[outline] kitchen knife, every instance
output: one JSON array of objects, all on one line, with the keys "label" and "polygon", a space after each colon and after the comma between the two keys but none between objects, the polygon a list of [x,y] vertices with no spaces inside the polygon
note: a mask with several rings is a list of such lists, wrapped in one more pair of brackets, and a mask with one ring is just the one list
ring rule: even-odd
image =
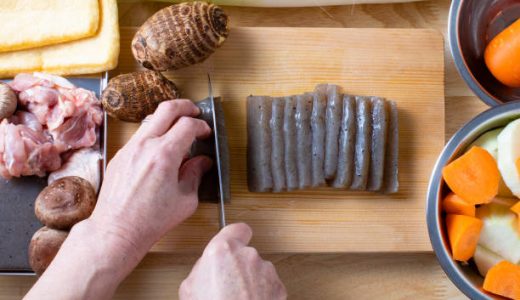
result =
[{"label": "kitchen knife", "polygon": [[213,123],[213,132],[215,143],[215,161],[217,168],[218,173],[219,193],[218,191],[219,199],[219,224],[221,229],[226,226],[226,222],[224,202],[225,202],[224,190],[222,174],[222,165],[220,149],[219,138],[219,134],[218,130],[216,114],[215,101],[213,95],[211,80],[209,73],[208,74],[208,83],[209,99],[210,99]]}]

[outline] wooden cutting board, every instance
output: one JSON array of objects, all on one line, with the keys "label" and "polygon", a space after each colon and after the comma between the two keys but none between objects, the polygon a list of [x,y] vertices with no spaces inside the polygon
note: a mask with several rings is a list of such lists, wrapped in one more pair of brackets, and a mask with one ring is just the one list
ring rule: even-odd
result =
[{"label": "wooden cutting board", "polygon": [[[231,159],[231,183],[232,201],[226,208],[228,222],[245,222],[252,226],[254,233],[252,244],[262,252],[384,252],[431,251],[425,220],[425,206],[427,187],[431,170],[444,144],[444,52],[442,36],[437,31],[417,29],[274,28],[232,28],[228,40],[213,56],[204,63],[166,74],[181,89],[183,97],[198,100],[207,96],[207,72],[211,74],[215,96],[223,96]],[[314,190],[277,194],[256,194],[248,192],[246,178],[246,97],[251,94],[280,96],[311,91],[317,83],[333,83],[341,85],[348,93],[364,95],[378,95],[397,101],[400,115],[400,192],[392,196],[322,188]],[[200,252],[208,241],[218,230],[217,204],[201,204],[198,210],[188,221],[165,236],[152,250],[156,252]],[[139,125],[110,119],[109,123],[108,144],[109,159],[126,142]],[[119,66],[111,75],[135,71],[139,68],[130,51],[130,42],[137,28],[121,28],[121,52]]]}]

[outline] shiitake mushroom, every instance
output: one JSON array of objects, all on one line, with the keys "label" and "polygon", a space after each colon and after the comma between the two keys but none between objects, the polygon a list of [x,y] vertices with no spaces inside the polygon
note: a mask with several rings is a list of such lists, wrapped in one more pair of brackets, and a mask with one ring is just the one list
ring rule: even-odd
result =
[{"label": "shiitake mushroom", "polygon": [[136,122],[142,121],[146,116],[153,113],[161,101],[176,99],[180,96],[175,84],[167,79],[161,73],[154,71],[146,70],[125,74],[119,75],[111,79],[102,94],[101,100],[104,107],[108,114],[113,117],[123,121]]},{"label": "shiitake mushroom", "polygon": [[35,202],[35,212],[36,216],[42,223],[48,227],[56,229],[68,229],[78,222],[87,218],[91,215],[96,203],[96,194],[94,189],[88,181],[80,177],[74,176],[69,176],[58,179],[42,190]]},{"label": "shiitake mushroom", "polygon": [[41,275],[48,267],[56,255],[68,235],[67,231],[53,229],[46,227],[42,227],[34,234],[30,242],[28,254],[29,254],[29,263],[32,269],[36,274]]},{"label": "shiitake mushroom", "polygon": [[206,2],[195,1],[182,3],[167,7],[157,12],[142,25],[133,38],[131,47],[135,58],[140,64],[146,68],[158,71],[175,70],[204,61],[224,42],[228,35],[228,17],[220,7]]}]

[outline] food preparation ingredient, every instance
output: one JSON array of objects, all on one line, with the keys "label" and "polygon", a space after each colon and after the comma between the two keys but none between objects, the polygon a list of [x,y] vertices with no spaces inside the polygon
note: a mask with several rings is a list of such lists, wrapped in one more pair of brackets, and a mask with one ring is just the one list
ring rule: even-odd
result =
[{"label": "food preparation ingredient", "polygon": [[270,122],[270,126],[272,134],[272,143],[271,166],[273,181],[273,192],[279,192],[286,189],[286,182],[284,158],[285,157],[284,152],[285,152],[283,127],[284,123],[284,116],[285,102],[282,97],[274,97],[272,103],[272,114]]},{"label": "food preparation ingredient", "polygon": [[50,185],[55,181],[61,178],[71,176],[81,177],[89,182],[97,193],[100,187],[101,177],[101,168],[100,163],[102,158],[99,151],[91,148],[87,148],[75,151],[61,167],[61,168],[49,174],[48,179],[48,184]]},{"label": "food preparation ingredient", "polygon": [[0,37],[0,52],[32,48],[71,41],[92,36],[96,33],[100,22],[100,14],[98,0],[44,0],[28,2],[21,0],[4,0],[0,2]]},{"label": "food preparation ingredient", "polygon": [[37,217],[45,226],[56,229],[68,229],[78,222],[85,219],[91,215],[96,203],[96,194],[94,189],[88,181],[82,178],[73,176],[58,179],[42,190],[35,202],[35,213]]},{"label": "food preparation ingredient", "polygon": [[[502,132],[503,128],[502,127],[484,133],[471,144],[468,149],[474,146],[478,146],[483,148],[489,152],[497,161],[498,157],[498,135]],[[513,197],[512,193],[507,186],[501,175],[499,185],[498,196],[503,197]]]},{"label": "food preparation ingredient", "polygon": [[495,203],[491,203],[477,207],[476,216],[483,221],[483,226],[479,242],[480,245],[492,251],[507,260],[516,264],[520,263],[520,235],[517,230],[515,221],[516,217],[514,213],[510,211],[510,207],[508,206]]},{"label": "food preparation ingredient", "polygon": [[[197,140],[193,143],[190,153],[191,157],[202,155],[208,156],[213,160],[213,164],[210,170],[203,175],[198,191],[199,201],[214,202],[218,202],[220,192],[222,192],[225,202],[231,201],[230,182],[230,164],[229,149],[225,124],[224,112],[222,105],[222,101],[220,97],[214,97],[214,106],[216,121],[218,135],[220,162],[223,190],[219,192],[219,179],[218,168],[216,158],[216,154],[215,140],[213,135],[205,139]],[[197,117],[208,123],[209,127],[214,131],[213,113],[213,109],[210,98],[206,98],[196,103],[202,113]]]},{"label": "food preparation ingredient", "polygon": [[110,116],[125,121],[136,122],[140,122],[148,115],[153,113],[161,101],[176,99],[179,95],[176,85],[158,72],[147,70],[119,75],[111,79],[108,85],[102,93],[102,102],[105,109]]},{"label": "food preparation ingredient", "polygon": [[41,227],[33,236],[29,245],[29,263],[34,272],[38,275],[42,275],[54,258],[68,235],[67,231],[53,229],[46,227]]},{"label": "food preparation ingredient", "polygon": [[62,161],[60,156],[60,152],[54,144],[50,135],[43,131],[42,125],[38,121],[35,115],[28,112],[19,111],[10,118],[3,119],[0,123],[0,176],[6,179],[10,179],[13,177],[27,176],[32,175],[43,176],[49,171],[57,170],[61,165]]},{"label": "food preparation ingredient", "polygon": [[368,182],[368,191],[379,191],[383,185],[383,181],[386,147],[387,143],[388,117],[387,103],[384,99],[377,97],[371,97],[372,113],[372,135],[370,151],[371,149],[371,158]]},{"label": "food preparation ingredient", "polygon": [[507,261],[502,261],[490,269],[487,274],[484,281],[483,289],[488,292],[512,299],[520,299],[520,266],[511,263]]},{"label": "food preparation ingredient", "polygon": [[500,176],[496,162],[489,152],[480,147],[474,146],[461,156],[444,167],[442,172],[444,180],[453,192],[469,203],[474,205],[488,203],[497,195]]},{"label": "food preparation ingredient", "polygon": [[297,145],[297,151],[296,155],[299,184],[299,188],[302,189],[310,187],[312,182],[312,152],[310,151],[312,147],[311,117],[313,95],[308,93],[296,96],[296,110],[295,117]]},{"label": "food preparation ingredient", "polygon": [[[398,154],[399,150],[398,133],[398,111],[395,102],[378,97],[369,97],[338,94],[339,87],[332,84],[318,84],[312,92],[286,97],[251,96],[247,98],[248,125],[248,178],[249,190],[253,192],[278,192],[328,185],[337,188],[385,193],[394,193],[398,191]],[[327,162],[336,164],[329,169],[333,177],[326,179]],[[269,118],[269,126],[265,127],[264,118]],[[327,140],[327,135],[335,137],[335,141]],[[271,162],[268,167],[263,165],[264,160]],[[336,150],[330,151],[329,145],[335,146]],[[270,140],[269,146],[263,139]],[[339,116],[335,115],[339,107]],[[336,156],[332,160],[328,155]]]},{"label": "food preparation ingredient", "polygon": [[248,120],[247,125],[247,149],[248,187],[251,192],[263,192],[270,191],[273,185],[273,181],[271,167],[271,148],[272,144],[271,135],[270,124],[272,109],[272,98],[267,96],[249,96],[247,99],[247,116]]},{"label": "food preparation ingredient", "polygon": [[97,131],[103,120],[103,114],[100,102],[92,91],[76,87],[63,77],[37,72],[32,74],[22,73],[17,75],[9,84],[19,95],[19,105],[34,114],[39,121],[53,138],[53,143],[60,152],[94,146],[97,139]]},{"label": "food preparation ingredient", "polygon": [[446,213],[451,214],[465,215],[468,216],[475,217],[476,210],[475,205],[469,203],[464,200],[455,194],[450,192],[444,199],[442,203],[443,208]]},{"label": "food preparation ingredient", "polygon": [[[117,0],[100,0],[94,2],[99,3],[99,10],[101,14],[100,26],[97,30],[95,35],[74,41],[31,49],[0,53],[0,78],[14,77],[18,73],[38,71],[52,73],[58,75],[72,75],[97,73],[113,69],[117,66],[119,51],[119,32]],[[89,13],[84,10],[78,10],[77,8],[84,7],[85,3],[81,3],[72,11],[66,9],[67,18],[79,20],[80,16]],[[68,31],[65,25],[60,25],[57,34]],[[32,30],[38,31],[40,28],[31,23]],[[60,2],[70,3],[72,8],[72,1],[64,0]],[[12,26],[20,26],[18,22],[14,21]],[[74,2],[85,2],[82,0],[74,0]],[[48,20],[41,21],[49,24]],[[42,1],[30,1],[39,3]]]},{"label": "food preparation ingredient", "polygon": [[[284,132],[284,150],[285,169],[287,189],[290,191],[298,188],[299,183],[297,167],[297,161],[296,157],[297,149],[296,124],[295,120],[296,102],[296,96],[289,96],[285,97],[284,118],[283,132]],[[248,121],[249,124],[249,118]]]},{"label": "food preparation ingredient", "polygon": [[393,193],[397,193],[399,188],[399,121],[397,104],[393,101],[389,101],[388,105],[389,107],[389,122],[387,142],[387,147],[385,160],[384,183],[383,192],[389,194]]},{"label": "food preparation ingredient", "polygon": [[482,246],[479,245],[478,244],[473,258],[479,272],[484,278],[489,270],[494,266],[500,262],[504,260],[504,258]]},{"label": "food preparation ingredient", "polygon": [[355,97],[350,95],[343,95],[343,110],[340,131],[338,157],[338,165],[336,175],[332,185],[337,188],[343,188],[350,187],[353,178],[354,166],[354,158],[356,131],[356,106]]},{"label": "food preparation ingredient", "polygon": [[341,119],[343,99],[340,95],[338,85],[321,84],[316,87],[316,92],[321,93],[327,93],[326,122],[325,151],[325,178],[329,180],[334,178],[336,174],[338,162],[338,139],[341,123]]},{"label": "food preparation ingredient", "polygon": [[355,164],[353,181],[351,185],[351,189],[356,190],[365,190],[367,187],[370,162],[371,145],[372,135],[372,128],[371,105],[369,98],[361,96],[356,96],[356,114],[357,120],[355,152]]},{"label": "food preparation ingredient", "polygon": [[132,41],[132,51],[136,60],[146,68],[158,71],[175,70],[204,61],[224,42],[228,35],[228,17],[220,7],[206,2],[195,1],[174,5],[161,9],[146,21],[137,32]]},{"label": "food preparation ingredient", "polygon": [[311,118],[312,146],[312,186],[315,187],[325,185],[325,174],[324,170],[325,152],[325,137],[326,133],[325,114],[327,103],[327,97],[325,93],[316,91],[312,94],[313,98]]},{"label": "food preparation ingredient", "polygon": [[487,46],[484,53],[484,60],[489,70],[497,80],[507,86],[514,88],[520,87],[520,19],[518,19],[495,37],[492,40]]},{"label": "food preparation ingredient", "polygon": [[5,118],[9,117],[14,114],[15,111],[17,106],[17,97],[13,90],[9,87],[6,83],[0,82],[0,121]]},{"label": "food preparation ingredient", "polygon": [[505,183],[514,195],[518,197],[520,196],[520,175],[515,164],[520,157],[520,118],[509,123],[501,132],[497,137],[498,145],[498,149],[497,162],[500,173]]},{"label": "food preparation ingredient", "polygon": [[468,261],[475,253],[481,230],[483,225],[481,220],[473,217],[461,215],[448,214],[446,217],[446,226],[451,247],[453,259],[460,261]]}]

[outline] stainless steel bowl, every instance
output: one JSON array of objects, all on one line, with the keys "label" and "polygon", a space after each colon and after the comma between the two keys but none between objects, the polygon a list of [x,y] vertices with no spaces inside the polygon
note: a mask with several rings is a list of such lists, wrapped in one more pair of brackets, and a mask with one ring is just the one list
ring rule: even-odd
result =
[{"label": "stainless steel bowl", "polygon": [[485,65],[483,57],[486,45],[500,32],[520,17],[520,2],[516,0],[453,0],[450,11],[448,29],[449,43],[456,67],[467,84],[476,95],[488,105],[493,106],[512,101],[520,100],[520,90],[507,87],[494,78]]},{"label": "stainless steel bowl", "polygon": [[465,294],[471,299],[495,299],[492,295],[485,293],[481,288],[483,281],[482,277],[478,273],[476,267],[471,264],[467,265],[463,265],[453,260],[451,256],[451,252],[444,224],[444,216],[441,206],[441,201],[444,195],[448,192],[442,176],[442,168],[448,163],[462,154],[471,143],[482,134],[492,129],[504,126],[511,121],[520,117],[520,102],[512,102],[503,105],[497,106],[486,111],[474,118],[457,132],[449,141],[442,152],[434,168],[430,181],[427,199],[427,222],[430,239],[434,250],[441,265],[445,272],[454,284]]}]

